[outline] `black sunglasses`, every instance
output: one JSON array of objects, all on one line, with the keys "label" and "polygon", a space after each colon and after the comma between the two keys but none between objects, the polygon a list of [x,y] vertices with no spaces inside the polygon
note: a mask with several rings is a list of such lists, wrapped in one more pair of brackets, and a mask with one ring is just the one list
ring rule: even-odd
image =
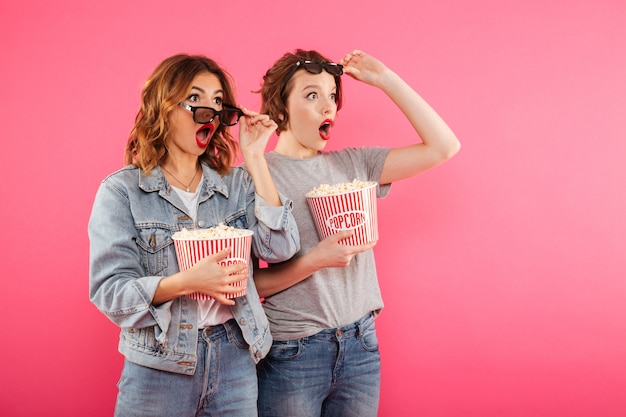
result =
[{"label": "black sunglasses", "polygon": [[286,76],[281,89],[281,96],[284,91],[288,82],[296,71],[301,67],[311,74],[320,74],[324,70],[328,73],[336,77],[342,76],[343,72],[343,65],[335,63],[329,62],[317,62],[305,60],[300,60],[296,62],[296,63]]},{"label": "black sunglasses", "polygon": [[216,110],[210,107],[192,106],[183,103],[179,103],[180,106],[193,113],[193,121],[199,124],[204,124],[211,123],[218,115],[220,124],[227,126],[233,126],[237,124],[239,120],[244,114],[242,110],[231,105],[223,104],[223,110]]}]

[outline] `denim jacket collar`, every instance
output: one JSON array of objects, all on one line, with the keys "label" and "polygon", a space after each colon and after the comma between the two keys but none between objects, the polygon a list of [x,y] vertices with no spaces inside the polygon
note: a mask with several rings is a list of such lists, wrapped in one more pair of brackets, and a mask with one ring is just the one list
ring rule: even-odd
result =
[{"label": "denim jacket collar", "polygon": [[[150,174],[141,173],[139,180],[139,187],[146,192],[152,192],[159,191],[164,198],[171,193],[170,189],[171,185],[167,182],[159,165],[158,167],[153,168]],[[201,199],[205,199],[217,191],[226,197],[228,197],[228,188],[220,175],[215,171],[203,163],[202,165],[203,181],[200,185],[201,187]]]}]

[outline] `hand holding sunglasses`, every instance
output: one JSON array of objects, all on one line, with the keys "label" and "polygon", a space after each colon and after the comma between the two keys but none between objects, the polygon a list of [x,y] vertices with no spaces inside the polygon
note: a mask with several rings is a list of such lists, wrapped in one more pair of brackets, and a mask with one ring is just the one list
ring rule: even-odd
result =
[{"label": "hand holding sunglasses", "polygon": [[359,50],[355,50],[347,54],[339,61],[343,66],[344,73],[353,78],[371,85],[381,87],[383,76],[390,71],[382,62],[371,56]]}]

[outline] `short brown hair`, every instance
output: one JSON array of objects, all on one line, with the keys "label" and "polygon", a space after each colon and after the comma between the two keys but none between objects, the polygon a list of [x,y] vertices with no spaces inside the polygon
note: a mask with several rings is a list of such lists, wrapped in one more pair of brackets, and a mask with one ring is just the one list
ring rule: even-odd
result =
[{"label": "short brown hair", "polygon": [[[194,79],[200,73],[208,72],[215,75],[219,80],[224,93],[223,101],[236,106],[232,77],[212,59],[199,55],[177,54],[166,59],[159,64],[145,83],[141,95],[141,104],[128,140],[125,152],[125,162],[137,166],[147,173],[161,163],[167,155],[165,140],[169,133],[168,116],[186,97]],[[218,172],[225,173],[229,171],[237,151],[237,143],[232,136],[228,127],[220,124],[200,159]]]},{"label": "short brown hair", "polygon": [[[292,87],[291,80],[287,80],[287,84],[284,85],[285,79],[298,61],[305,60],[322,63],[329,62],[333,62],[314,50],[307,50],[297,49],[292,53],[286,53],[278,60],[274,64],[266,73],[263,77],[263,80],[260,91],[262,100],[261,107],[261,113],[267,113],[278,125],[276,132],[278,134],[285,129],[289,119],[286,103]],[[338,111],[342,106],[341,77],[335,77],[335,82],[337,87],[336,98]]]}]

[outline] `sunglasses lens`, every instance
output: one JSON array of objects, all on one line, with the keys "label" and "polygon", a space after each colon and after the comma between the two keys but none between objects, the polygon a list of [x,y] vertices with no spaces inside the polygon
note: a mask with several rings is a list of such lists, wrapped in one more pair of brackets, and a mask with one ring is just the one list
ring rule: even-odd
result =
[{"label": "sunglasses lens", "polygon": [[195,113],[195,118],[197,123],[210,123],[215,116],[215,112],[213,109],[204,107],[197,107]]},{"label": "sunglasses lens", "polygon": [[324,69],[329,73],[334,76],[339,76],[343,74],[343,70],[341,65],[337,64],[328,63],[324,64]]},{"label": "sunglasses lens", "polygon": [[343,74],[342,65],[337,64],[328,62],[322,63],[313,62],[307,61],[301,65],[310,73],[315,74],[320,74],[324,70],[330,74],[334,76],[339,76]]},{"label": "sunglasses lens", "polygon": [[310,62],[306,62],[301,65],[305,68],[305,70],[312,74],[320,74],[322,71],[322,66],[320,63]]},{"label": "sunglasses lens", "polygon": [[224,109],[220,114],[220,123],[227,126],[232,126],[238,123],[240,115],[240,113],[236,110]]}]

